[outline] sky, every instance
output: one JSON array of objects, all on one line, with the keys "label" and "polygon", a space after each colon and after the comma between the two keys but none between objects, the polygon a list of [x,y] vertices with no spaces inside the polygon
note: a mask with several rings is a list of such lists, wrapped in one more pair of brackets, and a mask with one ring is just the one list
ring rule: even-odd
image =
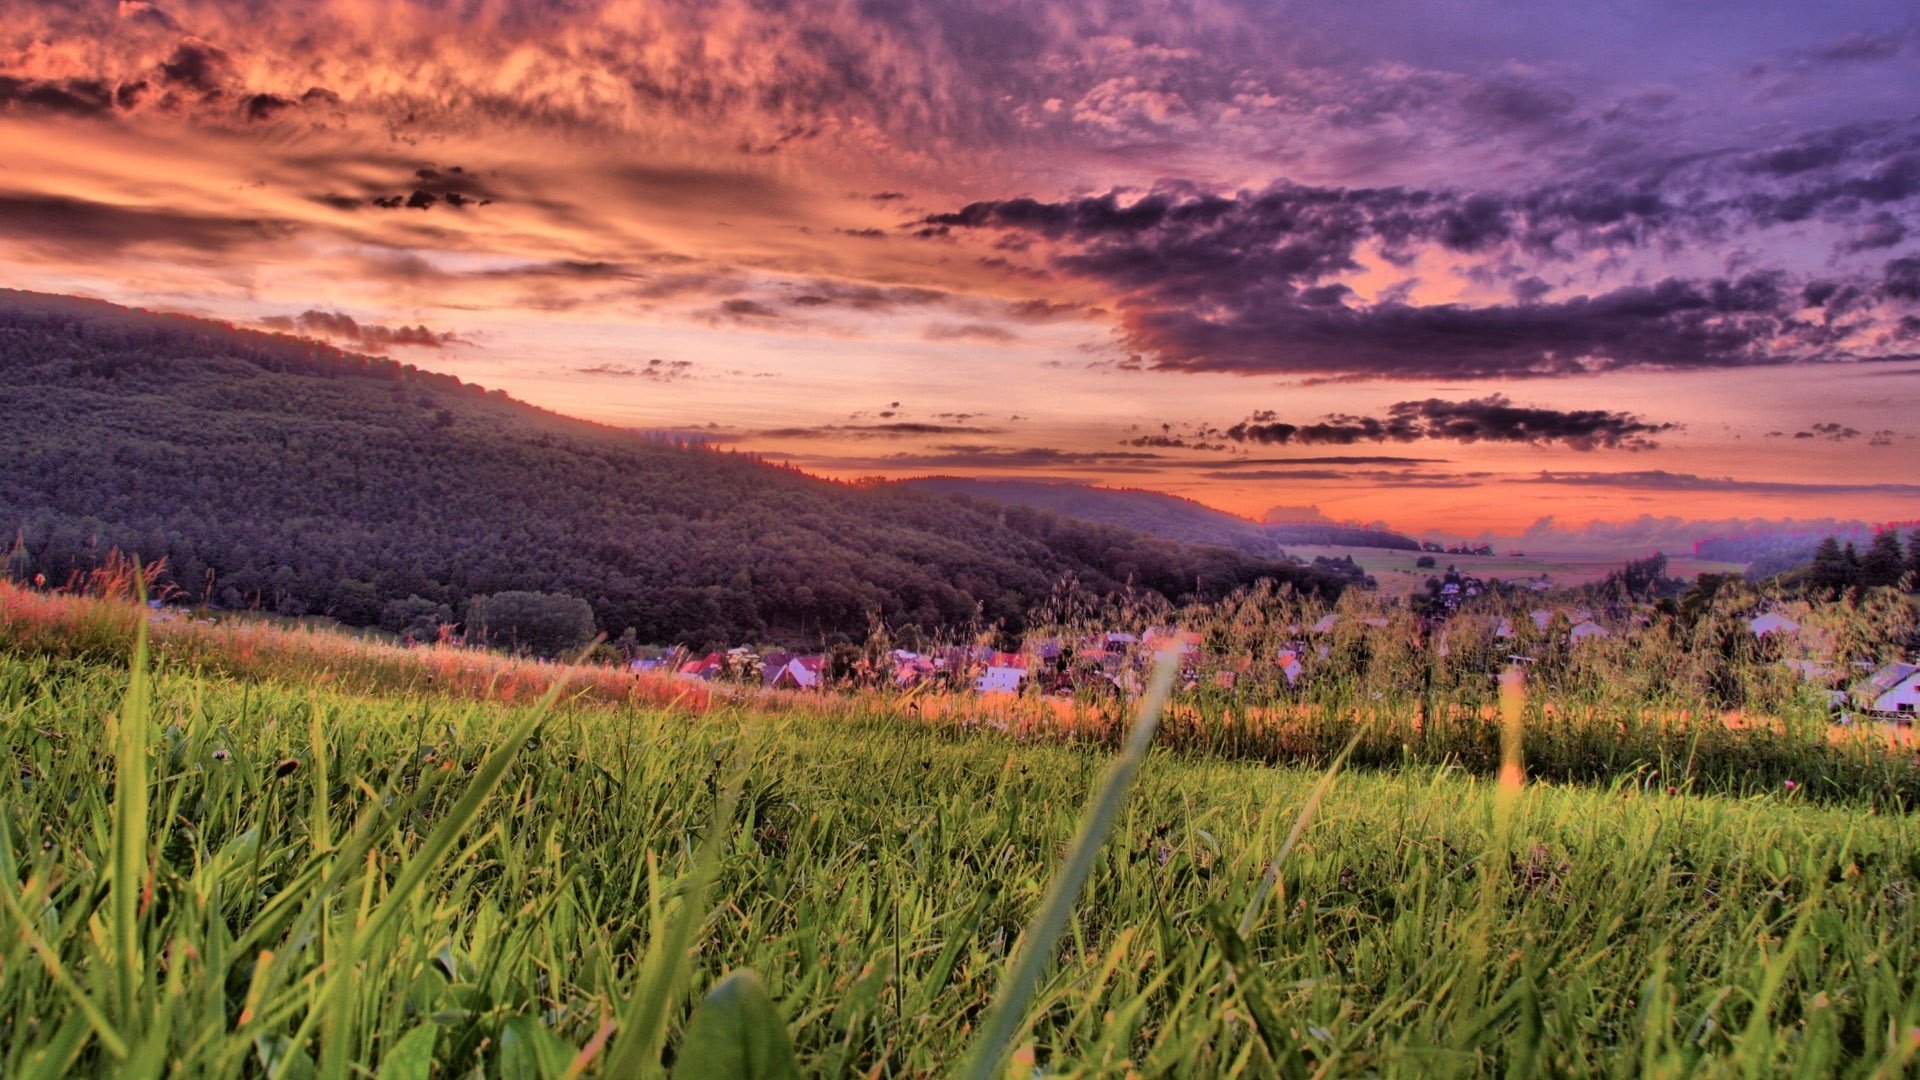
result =
[{"label": "sky", "polygon": [[324,0],[266,5],[228,0],[15,0],[0,14],[0,284],[219,318],[384,354],[596,421],[699,438],[833,477],[960,475],[1037,477],[1168,491],[1254,518],[1355,520],[1458,534],[1637,519],[1920,519],[1920,18],[1906,2],[1233,2],[1229,0]]}]

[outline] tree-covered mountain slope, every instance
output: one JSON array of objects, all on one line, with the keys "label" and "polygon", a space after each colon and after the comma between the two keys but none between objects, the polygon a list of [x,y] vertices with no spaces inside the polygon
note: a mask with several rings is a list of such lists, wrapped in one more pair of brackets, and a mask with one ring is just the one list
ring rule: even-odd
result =
[{"label": "tree-covered mountain slope", "polygon": [[8,459],[0,471],[0,527],[19,537],[8,569],[57,579],[117,549],[168,562],[168,582],[194,597],[291,613],[326,613],[353,624],[377,623],[389,602],[416,595],[462,613],[471,597],[512,589],[567,593],[589,601],[602,630],[686,644],[858,636],[876,615],[893,626],[934,630],[995,621],[1012,629],[1065,578],[1101,594],[1133,584],[1175,600],[1218,595],[1267,575],[1334,591],[1334,578],[1238,551],[1190,547],[1026,508],[988,506],[895,485],[854,486],[825,481],[741,455],[665,445],[635,433],[556,415],[460,380],[294,338],[73,298],[0,290],[0,413]]}]

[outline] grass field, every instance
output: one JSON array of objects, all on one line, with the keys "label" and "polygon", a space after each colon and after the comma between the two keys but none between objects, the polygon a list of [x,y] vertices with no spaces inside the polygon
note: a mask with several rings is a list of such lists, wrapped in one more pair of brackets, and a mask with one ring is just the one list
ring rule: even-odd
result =
[{"label": "grass field", "polygon": [[[986,1026],[1014,958],[1112,755],[908,719],[879,704],[824,714],[709,704],[704,712],[587,698],[549,708],[479,702],[429,689],[358,691],[286,666],[239,680],[170,660],[148,687],[109,656],[0,651],[0,735],[13,766],[0,783],[0,849],[9,877],[0,901],[0,1074],[428,1076],[735,1075],[765,1041],[789,1040],[806,1076],[937,1076],[957,1070]],[[1316,809],[1312,793],[1325,773],[1156,750],[1147,757],[1030,998],[1017,1007],[1007,1075],[1692,1074],[1904,1075],[1920,1045],[1920,844],[1909,818],[1859,805],[1815,805],[1781,786],[1741,798],[1675,795],[1644,776],[1577,786],[1506,786],[1423,764],[1340,773]],[[690,1023],[703,993],[742,967],[756,972],[775,1005],[769,1015],[736,978]],[[1250,904],[1277,856],[1276,888]],[[713,1045],[739,1052],[716,1073]]]}]

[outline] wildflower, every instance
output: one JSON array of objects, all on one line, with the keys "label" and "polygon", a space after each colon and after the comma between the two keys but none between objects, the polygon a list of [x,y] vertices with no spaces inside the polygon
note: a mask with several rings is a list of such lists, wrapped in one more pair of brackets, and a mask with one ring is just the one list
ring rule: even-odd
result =
[{"label": "wildflower", "polygon": [[1783,782],[1784,789],[1789,792],[1797,790],[1798,785],[1796,781],[1789,779]]},{"label": "wildflower", "polygon": [[214,751],[212,755],[213,759],[220,762],[226,762],[231,758],[231,754],[229,750],[225,748],[219,748]]},{"label": "wildflower", "polygon": [[1670,796],[1674,796],[1678,794],[1679,790],[1676,786],[1669,785],[1667,789],[1667,794]]}]

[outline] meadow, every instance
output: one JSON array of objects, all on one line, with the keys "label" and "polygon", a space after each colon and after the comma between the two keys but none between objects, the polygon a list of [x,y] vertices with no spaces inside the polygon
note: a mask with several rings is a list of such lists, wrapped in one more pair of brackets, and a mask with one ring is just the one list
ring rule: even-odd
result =
[{"label": "meadow", "polygon": [[[1114,737],[1024,737],[1018,725],[938,722],[871,695],[815,710],[768,701],[613,701],[588,685],[541,702],[487,700],[484,689],[347,677],[311,656],[233,673],[174,642],[145,657],[106,608],[66,608],[104,620],[87,648],[63,648],[17,616],[0,628],[0,733],[12,766],[1,781],[0,1075],[555,1076],[594,1075],[1036,1076],[1691,1074],[1904,1075],[1919,1048],[1920,844],[1904,811],[1869,792],[1816,803],[1804,784],[1755,784],[1713,795],[1640,769],[1558,784],[1516,772],[1545,718],[1509,709],[1511,738],[1488,770],[1449,761],[1363,762],[1364,730],[1327,732],[1353,768],[1234,760],[1178,738],[1179,712],[1153,749]],[[1112,813],[1110,837],[1087,827],[1096,795]]]}]

